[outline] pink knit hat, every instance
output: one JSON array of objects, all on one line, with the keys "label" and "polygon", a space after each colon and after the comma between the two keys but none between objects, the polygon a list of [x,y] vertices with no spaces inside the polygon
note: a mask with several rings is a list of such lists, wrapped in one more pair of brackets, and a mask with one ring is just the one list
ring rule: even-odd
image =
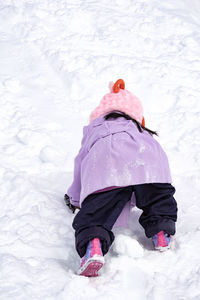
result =
[{"label": "pink knit hat", "polygon": [[114,85],[112,84],[110,93],[105,95],[96,109],[91,113],[90,118],[90,122],[91,122],[98,117],[109,112],[114,111],[120,111],[125,113],[136,120],[144,126],[145,126],[145,121],[143,115],[143,108],[141,103],[139,99],[130,92],[126,90],[125,89],[125,84],[123,80],[119,78]]}]

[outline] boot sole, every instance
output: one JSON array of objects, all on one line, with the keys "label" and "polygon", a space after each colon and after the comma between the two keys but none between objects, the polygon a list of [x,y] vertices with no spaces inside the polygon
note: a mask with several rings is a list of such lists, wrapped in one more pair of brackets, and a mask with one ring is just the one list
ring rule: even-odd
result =
[{"label": "boot sole", "polygon": [[155,250],[157,250],[161,252],[163,252],[169,249],[170,249],[171,245],[167,245],[169,246],[161,247],[163,246],[155,247]]},{"label": "boot sole", "polygon": [[104,263],[104,259],[102,256],[101,259],[89,259],[82,268],[79,269],[78,274],[79,275],[89,277],[95,277],[99,276],[98,271],[103,267]]}]

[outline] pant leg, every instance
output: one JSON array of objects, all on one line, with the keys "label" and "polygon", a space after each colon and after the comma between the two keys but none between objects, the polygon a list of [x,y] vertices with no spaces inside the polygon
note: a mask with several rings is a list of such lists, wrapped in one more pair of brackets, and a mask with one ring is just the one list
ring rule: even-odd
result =
[{"label": "pant leg", "polygon": [[151,184],[147,184],[135,185],[134,188],[136,200],[136,206],[144,211],[143,212],[139,219],[140,224],[142,225],[145,230],[146,237],[151,237],[157,233],[162,230],[171,235],[175,235],[175,223],[177,219],[177,204],[173,196],[175,192],[175,188],[171,184],[165,183],[153,183]]},{"label": "pant leg", "polygon": [[75,230],[75,237],[76,249],[81,258],[83,257],[86,251],[87,245],[89,241],[96,237],[100,238],[102,245],[102,251],[104,255],[108,252],[109,248],[114,240],[114,235],[112,231],[111,232],[113,226],[127,202],[130,200],[133,192],[133,187],[126,187],[89,195],[83,202],[81,209],[75,217],[72,225]]}]

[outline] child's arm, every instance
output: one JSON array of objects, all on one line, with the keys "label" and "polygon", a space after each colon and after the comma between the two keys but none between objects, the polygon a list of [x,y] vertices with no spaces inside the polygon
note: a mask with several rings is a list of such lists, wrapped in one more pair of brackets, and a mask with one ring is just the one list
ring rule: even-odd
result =
[{"label": "child's arm", "polygon": [[81,148],[78,154],[75,159],[74,166],[74,177],[73,182],[67,191],[67,195],[69,196],[69,200],[71,205],[77,208],[80,207],[80,203],[81,183],[81,167],[82,161],[86,155],[88,151],[86,149],[85,144],[87,132],[87,128],[86,126],[83,130],[83,137],[81,145]]}]

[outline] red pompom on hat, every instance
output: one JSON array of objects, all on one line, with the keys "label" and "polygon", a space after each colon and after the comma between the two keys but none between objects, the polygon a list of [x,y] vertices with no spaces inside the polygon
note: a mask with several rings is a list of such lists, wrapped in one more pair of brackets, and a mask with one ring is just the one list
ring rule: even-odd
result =
[{"label": "red pompom on hat", "polygon": [[140,100],[134,95],[130,92],[126,90],[125,89],[125,83],[123,79],[120,79],[115,82],[115,84],[111,83],[110,88],[111,88],[111,92],[110,93],[105,95],[95,110],[91,113],[90,118],[90,122],[91,122],[98,117],[112,111],[120,111],[125,113],[136,120],[144,126],[145,126],[145,121],[143,115],[143,108]]}]

